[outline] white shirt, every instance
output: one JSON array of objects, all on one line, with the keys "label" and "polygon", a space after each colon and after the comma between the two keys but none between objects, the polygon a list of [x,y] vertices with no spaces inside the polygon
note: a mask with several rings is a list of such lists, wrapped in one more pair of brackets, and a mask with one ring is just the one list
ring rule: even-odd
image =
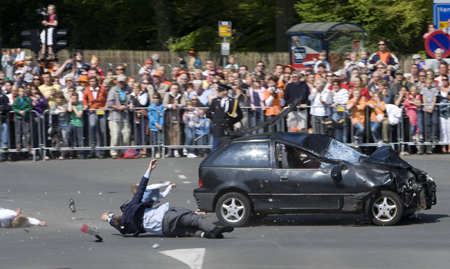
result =
[{"label": "white shirt", "polygon": [[[317,93],[314,97],[310,96],[313,98],[311,105],[311,115],[318,116],[326,116],[330,114],[329,111],[328,107],[324,105],[321,101],[321,100],[325,102],[329,105],[331,104],[331,97],[330,90],[326,89],[321,90],[323,91]],[[313,93],[317,91],[316,89],[313,89],[312,92]]]},{"label": "white shirt", "polygon": [[222,98],[221,101],[221,107],[224,108],[224,111],[227,112],[229,108],[229,98]]},{"label": "white shirt", "polygon": [[97,100],[98,93],[99,91],[99,87],[93,88],[94,87],[90,87],[90,89],[92,92],[94,99],[95,100]]},{"label": "white shirt", "polygon": [[169,203],[165,203],[157,207],[147,208],[146,207],[143,219],[143,225],[144,229],[148,232],[160,234],[163,234],[162,229],[162,224],[165,213],[169,210]]},{"label": "white shirt", "polygon": [[341,89],[333,95],[333,103],[339,105],[345,105],[347,104],[349,100],[349,97],[348,90],[343,88]]},{"label": "white shirt", "polygon": [[[0,228],[7,228],[11,227],[11,221],[15,218],[17,217],[17,213],[14,211],[9,209],[5,209],[0,207]],[[32,225],[37,226],[40,221],[34,218],[28,218],[29,224]]]}]

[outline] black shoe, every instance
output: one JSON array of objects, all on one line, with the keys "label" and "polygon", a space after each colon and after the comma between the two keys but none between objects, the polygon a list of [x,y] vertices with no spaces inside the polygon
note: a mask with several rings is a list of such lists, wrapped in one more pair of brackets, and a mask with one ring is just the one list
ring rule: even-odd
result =
[{"label": "black shoe", "polygon": [[204,238],[213,239],[217,238],[216,234],[215,234],[212,232],[205,232],[203,236]]},{"label": "black shoe", "polygon": [[429,155],[433,153],[432,151],[426,151],[426,154]]},{"label": "black shoe", "polygon": [[69,199],[69,207],[73,214],[74,213],[76,212],[75,204],[73,199]]},{"label": "black shoe", "polygon": [[224,233],[225,232],[229,233],[233,231],[234,229],[233,227],[229,226],[226,226],[222,227],[215,227],[212,232],[217,236],[220,234]]},{"label": "black shoe", "polygon": [[100,154],[98,158],[99,159],[104,159],[106,157],[102,154]]}]

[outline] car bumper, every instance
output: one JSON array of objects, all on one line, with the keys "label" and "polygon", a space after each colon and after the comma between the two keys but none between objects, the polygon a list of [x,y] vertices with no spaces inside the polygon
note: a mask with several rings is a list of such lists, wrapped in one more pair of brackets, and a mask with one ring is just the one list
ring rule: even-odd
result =
[{"label": "car bumper", "polygon": [[214,201],[216,194],[210,192],[206,192],[206,190],[202,188],[201,188],[194,190],[194,196],[196,200],[198,207],[201,211],[208,212],[214,212]]}]

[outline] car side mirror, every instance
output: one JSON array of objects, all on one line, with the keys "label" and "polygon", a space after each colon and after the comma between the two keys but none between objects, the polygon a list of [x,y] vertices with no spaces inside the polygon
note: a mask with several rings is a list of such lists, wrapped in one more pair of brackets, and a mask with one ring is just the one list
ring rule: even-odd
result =
[{"label": "car side mirror", "polygon": [[331,171],[331,176],[334,182],[337,183],[341,181],[342,177],[342,164],[341,164],[334,166],[332,170]]}]

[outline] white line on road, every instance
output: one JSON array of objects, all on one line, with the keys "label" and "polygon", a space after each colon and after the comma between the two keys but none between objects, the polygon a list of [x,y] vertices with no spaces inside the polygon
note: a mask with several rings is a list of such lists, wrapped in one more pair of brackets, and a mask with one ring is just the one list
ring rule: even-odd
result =
[{"label": "white line on road", "polygon": [[179,175],[177,176],[181,179],[185,179],[188,178],[184,175]]},{"label": "white line on road", "polygon": [[174,169],[174,172],[177,173],[182,172],[180,170],[176,169]]},{"label": "white line on road", "polygon": [[183,181],[183,184],[190,184],[192,182],[188,181]]},{"label": "white line on road", "polygon": [[201,269],[203,264],[205,253],[205,248],[195,248],[191,249],[180,249],[164,251],[159,252],[161,253],[168,256],[178,260],[186,264],[192,269]]}]

